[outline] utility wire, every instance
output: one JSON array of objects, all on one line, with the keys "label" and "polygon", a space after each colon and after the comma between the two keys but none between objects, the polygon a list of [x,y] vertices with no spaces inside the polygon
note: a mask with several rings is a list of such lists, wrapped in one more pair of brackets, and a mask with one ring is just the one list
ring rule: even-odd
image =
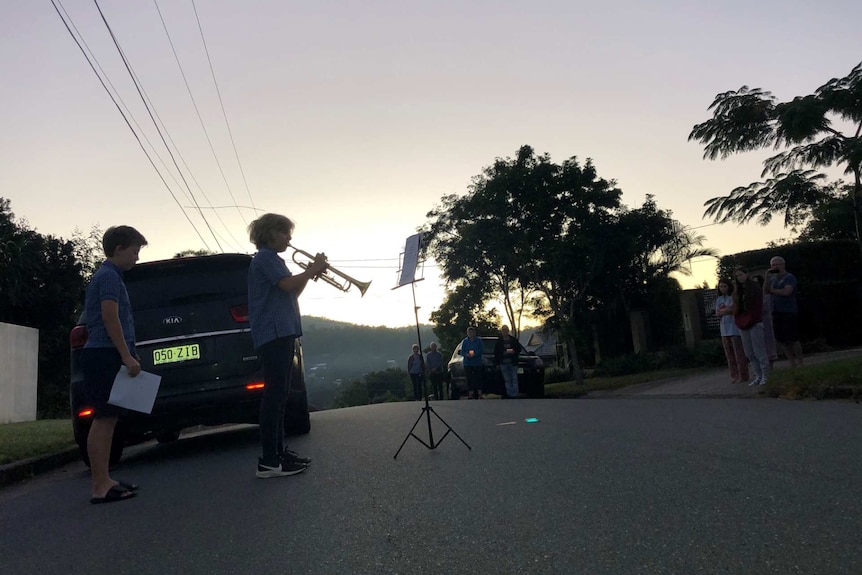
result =
[{"label": "utility wire", "polygon": [[[176,62],[195,111],[200,124],[213,156],[231,199],[234,204],[236,203],[232,190],[228,182],[221,164],[219,160],[195,99],[184,71],[162,13],[158,4],[158,0],[153,0],[155,6]],[[216,211],[217,217],[235,243],[239,243]],[[237,209],[245,225],[248,223],[240,210]]]},{"label": "utility wire", "polygon": [[[122,49],[99,4],[98,0],[93,0],[106,27],[116,47],[146,109],[157,131],[173,162],[175,167],[189,192],[192,196],[193,203],[198,204],[198,203],[179,166],[173,153],[167,143],[164,135],[154,117],[135,75],[132,71],[131,66]],[[224,251],[217,237],[202,210],[198,206],[198,211],[200,216],[203,220],[216,243],[220,251]]]},{"label": "utility wire", "polygon": [[[51,0],[52,4],[61,20],[75,42],[81,51],[100,83],[108,94],[117,109],[121,115],[144,153],[168,191],[171,196],[193,228],[204,245],[209,250],[209,246],[193,222],[185,211],[174,193],[151,157],[138,134],[132,126],[128,118],[93,63],[88,56],[87,52],[78,39],[69,24],[64,17],[64,12],[68,18],[68,13],[62,5],[61,0]],[[61,7],[63,12],[60,11]]]},{"label": "utility wire", "polygon": [[237,149],[227,116],[218,84],[204,35],[194,0],[191,1],[200,34],[209,65],[214,84],[225,122],[230,138],[236,160],[253,210],[256,209],[238,153]]},{"label": "utility wire", "polygon": [[[92,50],[87,43],[80,31],[78,30],[70,16],[63,6],[60,6],[65,14],[65,21],[71,26],[81,43],[86,50],[85,57],[98,68],[97,76],[106,81],[113,91],[112,96],[116,98],[125,111],[124,116],[134,124],[137,131],[144,139],[149,146],[151,151],[156,157],[161,165],[186,198],[191,201],[188,195],[182,188],[179,182],[165,162],[143,129],[137,121],[117,89],[111,81],[106,72],[102,67]],[[187,206],[180,206],[184,209],[192,209]],[[189,220],[193,227],[195,225]]]}]

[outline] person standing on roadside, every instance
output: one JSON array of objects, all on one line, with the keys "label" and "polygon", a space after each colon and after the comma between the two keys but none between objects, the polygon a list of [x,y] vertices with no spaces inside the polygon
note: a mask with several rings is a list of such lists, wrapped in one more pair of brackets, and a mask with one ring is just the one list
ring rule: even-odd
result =
[{"label": "person standing on roadside", "polygon": [[412,382],[413,394],[413,400],[418,401],[422,399],[423,393],[425,371],[424,360],[418,343],[412,346],[412,353],[408,358],[407,364],[408,368],[408,373]]},{"label": "person standing on roadside", "polygon": [[136,339],[130,301],[123,278],[123,273],[133,268],[139,258],[140,249],[147,244],[147,239],[133,227],[121,225],[108,228],[103,235],[102,244],[106,259],[93,276],[86,289],[84,306],[88,337],[80,356],[80,363],[83,376],[83,397],[93,410],[93,419],[87,438],[87,451],[90,463],[91,481],[91,504],[121,501],[132,498],[139,486],[110,478],[109,471],[110,455],[114,431],[122,409],[108,403],[114,380],[121,368],[125,367],[129,376],[135,378],[141,370],[135,347]]},{"label": "person standing on roadside", "polygon": [[720,333],[723,347],[731,377],[731,383],[747,382],[749,380],[748,359],[745,353],[739,329],[734,322],[733,311],[733,287],[729,280],[723,279],[717,284],[719,293],[715,301],[715,314],[720,320]]},{"label": "person standing on roadside", "polygon": [[[771,371],[774,363],[778,358],[772,318],[772,301],[770,293],[763,293],[763,310],[762,319],[764,327],[764,339]],[[766,282],[765,278],[760,275],[754,275],[753,278],[759,285],[762,290]]]},{"label": "person standing on roadside", "polygon": [[775,338],[781,346],[790,363],[791,367],[803,367],[803,356],[798,334],[798,306],[796,294],[798,285],[797,278],[786,270],[786,264],[784,258],[776,256],[770,259],[770,266],[763,288],[764,293],[771,295],[772,305],[772,321]]},{"label": "person standing on roadside", "polygon": [[248,269],[248,295],[249,319],[253,344],[262,362],[264,374],[264,389],[260,407],[259,425],[262,456],[258,461],[257,478],[266,478],[294,475],[305,470],[310,461],[285,448],[284,441],[284,417],[295,352],[295,340],[302,335],[298,298],[309,281],[325,271],[328,265],[325,254],[318,253],[301,274],[292,275],[282,258],[277,255],[289,247],[294,227],[293,221],[282,215],[267,213],[248,225],[249,239],[258,248]]},{"label": "person standing on roadside", "polygon": [[518,398],[519,393],[518,380],[518,358],[520,351],[520,343],[510,335],[508,326],[504,325],[500,327],[500,336],[496,341],[494,350],[495,364],[499,366],[503,377],[507,398]]},{"label": "person standing on roadside", "polygon": [[463,356],[463,363],[468,390],[468,399],[478,399],[482,398],[482,394],[483,344],[481,339],[476,336],[476,327],[470,326],[467,330],[467,335],[462,342],[459,353]]},{"label": "person standing on roadside", "polygon": [[739,267],[734,270],[734,277],[736,281],[733,294],[733,311],[734,321],[739,329],[746,355],[750,361],[755,377],[750,381],[749,386],[766,385],[769,372],[769,363],[763,334],[762,311],[762,291],[759,285],[748,275],[748,271],[744,268]]},{"label": "person standing on roadside", "polygon": [[432,342],[429,346],[430,350],[426,355],[426,364],[429,374],[430,381],[435,399],[445,399],[443,388],[444,375],[443,370],[443,359],[436,343]]}]

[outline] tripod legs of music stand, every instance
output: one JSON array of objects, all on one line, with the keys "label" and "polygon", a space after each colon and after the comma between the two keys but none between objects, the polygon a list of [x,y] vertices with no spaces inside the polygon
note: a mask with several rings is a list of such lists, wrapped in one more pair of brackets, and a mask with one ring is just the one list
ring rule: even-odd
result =
[{"label": "tripod legs of music stand", "polygon": [[[425,405],[408,433],[405,437],[403,441],[393,458],[396,459],[401,450],[411,436],[422,444],[427,448],[432,450],[439,446],[448,434],[451,433],[457,437],[470,451],[471,447],[455,432],[453,428],[434,411],[433,407],[429,405],[426,394]],[[448,429],[436,444],[434,442],[430,416],[432,413]],[[429,432],[429,439],[430,443],[427,443],[421,438],[413,433],[415,429],[424,414],[426,416]]]}]

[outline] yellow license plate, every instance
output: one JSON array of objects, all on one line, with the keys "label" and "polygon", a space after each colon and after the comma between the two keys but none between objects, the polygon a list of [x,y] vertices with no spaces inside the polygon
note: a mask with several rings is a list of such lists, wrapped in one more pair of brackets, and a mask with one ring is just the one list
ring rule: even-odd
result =
[{"label": "yellow license plate", "polygon": [[200,351],[199,344],[184,345],[153,350],[153,363],[156,365],[170,363],[181,362],[191,360],[200,359]]}]

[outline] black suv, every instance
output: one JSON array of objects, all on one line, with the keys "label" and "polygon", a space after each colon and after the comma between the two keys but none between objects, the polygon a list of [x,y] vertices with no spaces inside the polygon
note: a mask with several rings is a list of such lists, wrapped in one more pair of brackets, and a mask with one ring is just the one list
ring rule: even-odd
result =
[{"label": "black suv", "polygon": [[[252,257],[241,253],[179,258],[139,264],[124,274],[134,316],[138,355],[143,370],[161,375],[161,385],[151,415],[126,410],[121,417],[115,433],[111,457],[113,464],[120,459],[124,446],[155,438],[161,442],[177,440],[181,429],[193,426],[258,422],[260,397],[263,389],[262,365],[253,346],[248,320],[247,272]],[[88,337],[83,315],[71,333],[71,377],[70,394],[74,435],[84,462],[89,463],[86,443],[93,411],[81,401],[79,392],[82,376],[78,363],[80,351]],[[293,363],[293,373],[285,419],[286,433],[309,433],[310,426],[300,340],[297,340]]]},{"label": "black suv", "polygon": [[[521,348],[518,360],[518,381],[519,393],[532,398],[544,398],[544,363],[535,353],[528,352],[519,342]],[[505,386],[501,371],[494,363],[494,351],[497,337],[479,337],[483,345],[482,361],[483,367],[482,392],[496,394],[502,397],[506,395]],[[459,399],[461,395],[467,391],[466,379],[463,362],[463,358],[460,354],[461,342],[458,343],[448,364],[448,372],[450,384],[450,399]]]}]

